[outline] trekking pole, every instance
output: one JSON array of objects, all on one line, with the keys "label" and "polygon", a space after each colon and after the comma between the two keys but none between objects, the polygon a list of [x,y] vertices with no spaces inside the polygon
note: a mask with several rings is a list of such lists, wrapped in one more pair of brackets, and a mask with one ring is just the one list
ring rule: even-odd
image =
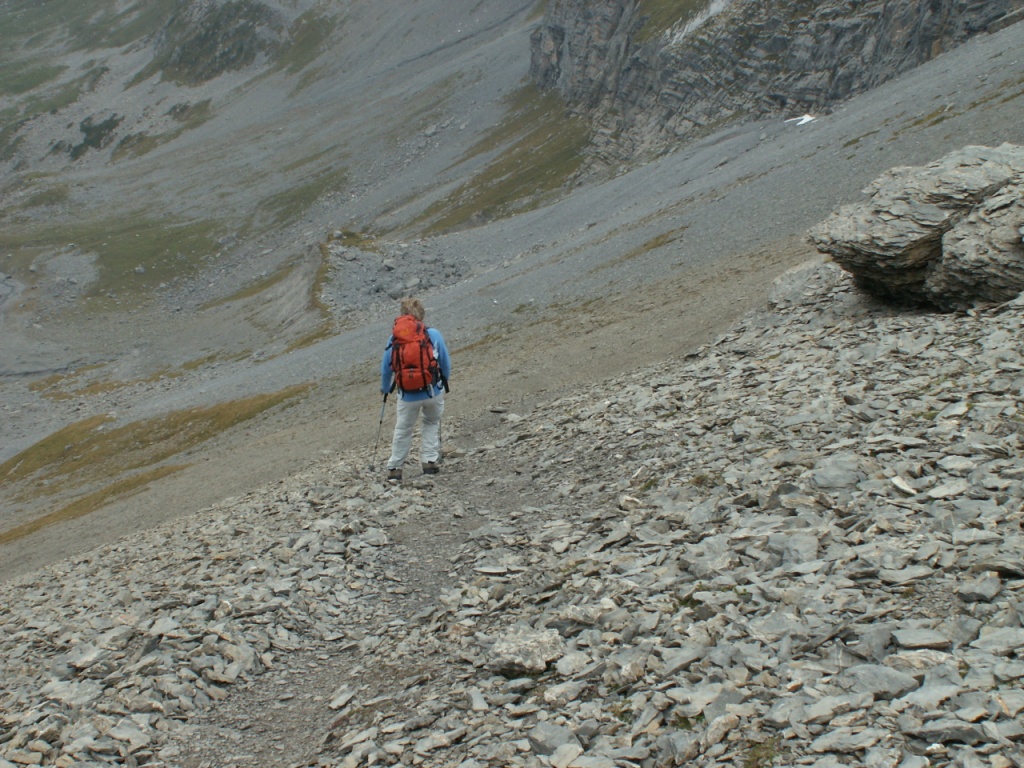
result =
[{"label": "trekking pole", "polygon": [[374,447],[372,462],[369,468],[371,472],[376,471],[376,455],[382,430],[387,398],[390,392],[388,392],[383,394],[383,399],[377,436]]}]

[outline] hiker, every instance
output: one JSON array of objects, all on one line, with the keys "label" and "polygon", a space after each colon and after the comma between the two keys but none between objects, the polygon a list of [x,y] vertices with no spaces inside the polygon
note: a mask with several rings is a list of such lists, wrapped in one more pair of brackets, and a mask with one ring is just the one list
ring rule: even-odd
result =
[{"label": "hiker", "polygon": [[388,344],[383,355],[381,367],[381,391],[385,394],[398,389],[397,417],[393,438],[391,455],[387,464],[389,482],[399,482],[402,478],[402,469],[411,447],[413,429],[421,413],[423,418],[421,432],[421,465],[424,474],[438,474],[441,457],[440,424],[443,414],[450,370],[450,359],[443,337],[437,329],[426,327],[423,323],[425,311],[420,299],[404,298],[401,302],[400,316],[396,318]]}]

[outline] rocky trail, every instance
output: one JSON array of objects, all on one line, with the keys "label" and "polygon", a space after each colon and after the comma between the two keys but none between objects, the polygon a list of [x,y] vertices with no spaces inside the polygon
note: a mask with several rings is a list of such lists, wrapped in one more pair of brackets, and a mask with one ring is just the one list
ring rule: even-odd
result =
[{"label": "rocky trail", "polygon": [[360,766],[364,765],[608,767],[627,766],[1024,766],[1024,601],[1024,465],[1020,405],[1024,388],[1021,300],[958,314],[895,311],[863,299],[836,267],[816,262],[779,280],[768,304],[695,353],[516,412],[471,435],[456,418],[448,424],[443,474],[390,486],[368,470],[365,452],[331,455],[291,478],[1,585],[6,612],[0,629],[0,765]]}]

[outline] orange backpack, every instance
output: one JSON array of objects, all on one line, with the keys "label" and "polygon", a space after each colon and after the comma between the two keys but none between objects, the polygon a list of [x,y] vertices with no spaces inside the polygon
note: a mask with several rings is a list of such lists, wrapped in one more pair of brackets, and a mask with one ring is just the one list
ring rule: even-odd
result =
[{"label": "orange backpack", "polygon": [[392,331],[391,358],[391,366],[397,387],[401,392],[430,391],[431,387],[440,380],[440,374],[436,358],[436,354],[424,324],[411,315],[402,315],[395,320]]}]

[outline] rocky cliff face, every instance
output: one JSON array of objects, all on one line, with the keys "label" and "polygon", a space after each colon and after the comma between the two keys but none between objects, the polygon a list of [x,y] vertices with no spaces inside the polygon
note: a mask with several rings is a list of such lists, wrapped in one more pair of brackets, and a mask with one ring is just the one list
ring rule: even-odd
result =
[{"label": "rocky cliff face", "polygon": [[746,0],[704,0],[679,4],[670,12],[652,0],[553,0],[532,37],[531,75],[542,88],[556,88],[573,110],[588,112],[597,120],[597,146],[612,159],[662,150],[676,140],[737,117],[826,111],[838,102],[876,86],[977,35],[1024,18],[1024,0],[858,0],[850,2],[812,0],[753,2]]}]

